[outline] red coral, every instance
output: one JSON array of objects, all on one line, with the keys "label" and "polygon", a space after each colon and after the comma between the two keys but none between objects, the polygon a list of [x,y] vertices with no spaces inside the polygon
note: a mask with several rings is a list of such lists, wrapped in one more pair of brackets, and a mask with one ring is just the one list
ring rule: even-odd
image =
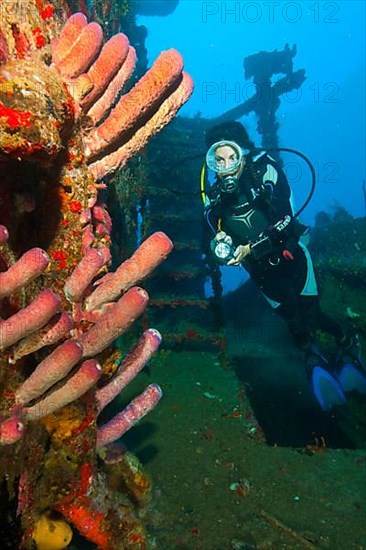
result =
[{"label": "red coral", "polygon": [[97,545],[100,550],[110,550],[112,549],[111,545],[112,535],[106,528],[106,522],[104,514],[98,511],[93,507],[89,498],[85,496],[84,497],[75,499],[72,503],[59,504],[57,508],[72,524],[76,526],[79,531],[87,540],[91,540]]},{"label": "red coral", "polygon": [[60,270],[65,268],[67,265],[66,261],[67,257],[66,253],[63,251],[57,250],[55,251],[51,251],[50,254],[54,260],[56,260],[58,267]]},{"label": "red coral", "polygon": [[54,14],[55,9],[54,6],[50,5],[46,5],[41,11],[40,14],[42,18],[42,19],[46,20],[52,18]]},{"label": "red coral", "polygon": [[7,119],[7,123],[10,127],[14,128],[18,128],[19,126],[23,126],[30,127],[30,118],[31,114],[28,110],[23,112],[15,109],[11,109],[6,107],[0,102],[0,117],[3,117]]},{"label": "red coral", "polygon": [[69,204],[69,210],[73,213],[80,213],[82,210],[82,204],[78,201],[71,201]]},{"label": "red coral", "polygon": [[45,39],[40,28],[41,27],[34,27],[36,28],[32,29],[32,32],[35,38],[36,47],[39,49],[44,47],[46,43]]}]

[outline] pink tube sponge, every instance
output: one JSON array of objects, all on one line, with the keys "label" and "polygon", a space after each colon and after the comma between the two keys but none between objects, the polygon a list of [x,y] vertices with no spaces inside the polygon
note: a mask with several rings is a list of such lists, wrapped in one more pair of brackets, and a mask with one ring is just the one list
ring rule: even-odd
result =
[{"label": "pink tube sponge", "polygon": [[49,289],[45,289],[40,292],[33,302],[15,314],[9,319],[4,321],[0,321],[0,350],[8,347],[31,334],[45,325],[58,310],[60,306],[61,300],[59,296]]},{"label": "pink tube sponge", "polygon": [[116,397],[143,368],[158,348],[161,342],[161,335],[156,329],[147,329],[143,334],[134,348],[127,354],[115,375],[110,382],[103,387],[96,390],[96,397],[98,412],[99,413]]},{"label": "pink tube sponge", "polygon": [[116,302],[108,307],[105,313],[101,315],[95,325],[90,328],[86,333],[82,334],[79,340],[83,347],[83,358],[91,357],[101,352],[119,336],[125,332],[131,325],[144,311],[148,303],[149,297],[147,292],[143,289],[139,287],[133,287]]},{"label": "pink tube sponge", "polygon": [[145,240],[131,257],[120,265],[116,272],[107,274],[99,283],[97,287],[91,295],[85,301],[86,310],[92,310],[107,302],[113,301],[137,282],[142,280],[148,275],[166,258],[173,248],[173,243],[165,233],[161,232],[156,232]]},{"label": "pink tube sponge", "polygon": [[138,396],[122,411],[118,414],[110,421],[98,429],[97,434],[97,446],[99,447],[110,443],[118,439],[127,431],[132,427],[157,405],[162,396],[162,389],[156,384],[151,384],[145,389],[143,393]]}]

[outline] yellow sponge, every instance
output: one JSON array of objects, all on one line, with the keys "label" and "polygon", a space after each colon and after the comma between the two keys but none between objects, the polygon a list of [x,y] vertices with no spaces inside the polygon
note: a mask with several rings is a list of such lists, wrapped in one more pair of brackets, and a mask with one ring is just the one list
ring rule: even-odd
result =
[{"label": "yellow sponge", "polygon": [[51,519],[47,514],[42,514],[36,523],[33,533],[33,539],[35,542],[38,550],[62,550],[70,544],[72,537],[72,531],[69,525],[62,519]]}]

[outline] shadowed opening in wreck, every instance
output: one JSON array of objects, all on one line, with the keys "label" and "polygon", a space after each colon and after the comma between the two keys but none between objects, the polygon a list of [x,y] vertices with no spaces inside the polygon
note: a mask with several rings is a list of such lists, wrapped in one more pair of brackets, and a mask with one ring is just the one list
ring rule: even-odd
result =
[{"label": "shadowed opening in wreck", "polygon": [[58,190],[58,178],[55,169],[47,169],[35,162],[13,160],[0,163],[1,176],[0,197],[0,215],[1,223],[6,226],[9,232],[9,244],[12,251],[19,255],[33,247],[47,248],[52,240],[60,222],[61,208]]},{"label": "shadowed opening in wreck", "polygon": [[[19,547],[21,540],[21,522],[20,515],[17,514],[17,507],[16,498],[10,497],[7,485],[4,479],[0,486],[0,537],[2,549],[11,549]],[[13,491],[17,491],[15,486]]]}]

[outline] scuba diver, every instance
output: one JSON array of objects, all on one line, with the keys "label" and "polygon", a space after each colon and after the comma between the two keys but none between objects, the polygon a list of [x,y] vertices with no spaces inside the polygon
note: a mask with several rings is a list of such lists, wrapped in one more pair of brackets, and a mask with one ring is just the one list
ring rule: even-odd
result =
[{"label": "scuba diver", "polygon": [[[308,376],[316,399],[323,410],[328,411],[335,405],[340,405],[346,402],[345,392],[356,390],[366,394],[366,373],[361,362],[359,337],[350,325],[339,323],[323,312],[320,306],[317,282],[311,256],[301,238],[309,229],[299,222],[297,216],[303,208],[294,214],[291,204],[291,190],[285,174],[279,164],[264,150],[255,148],[242,124],[234,120],[217,125],[206,132],[206,144],[208,148],[205,167],[216,177],[207,194],[203,193],[206,220],[214,235],[209,246],[215,258],[222,265],[244,266],[256,286],[271,306],[285,321],[292,335],[295,345],[304,352]],[[329,334],[335,339],[339,352],[334,366],[320,352],[314,337],[317,329]]]}]

